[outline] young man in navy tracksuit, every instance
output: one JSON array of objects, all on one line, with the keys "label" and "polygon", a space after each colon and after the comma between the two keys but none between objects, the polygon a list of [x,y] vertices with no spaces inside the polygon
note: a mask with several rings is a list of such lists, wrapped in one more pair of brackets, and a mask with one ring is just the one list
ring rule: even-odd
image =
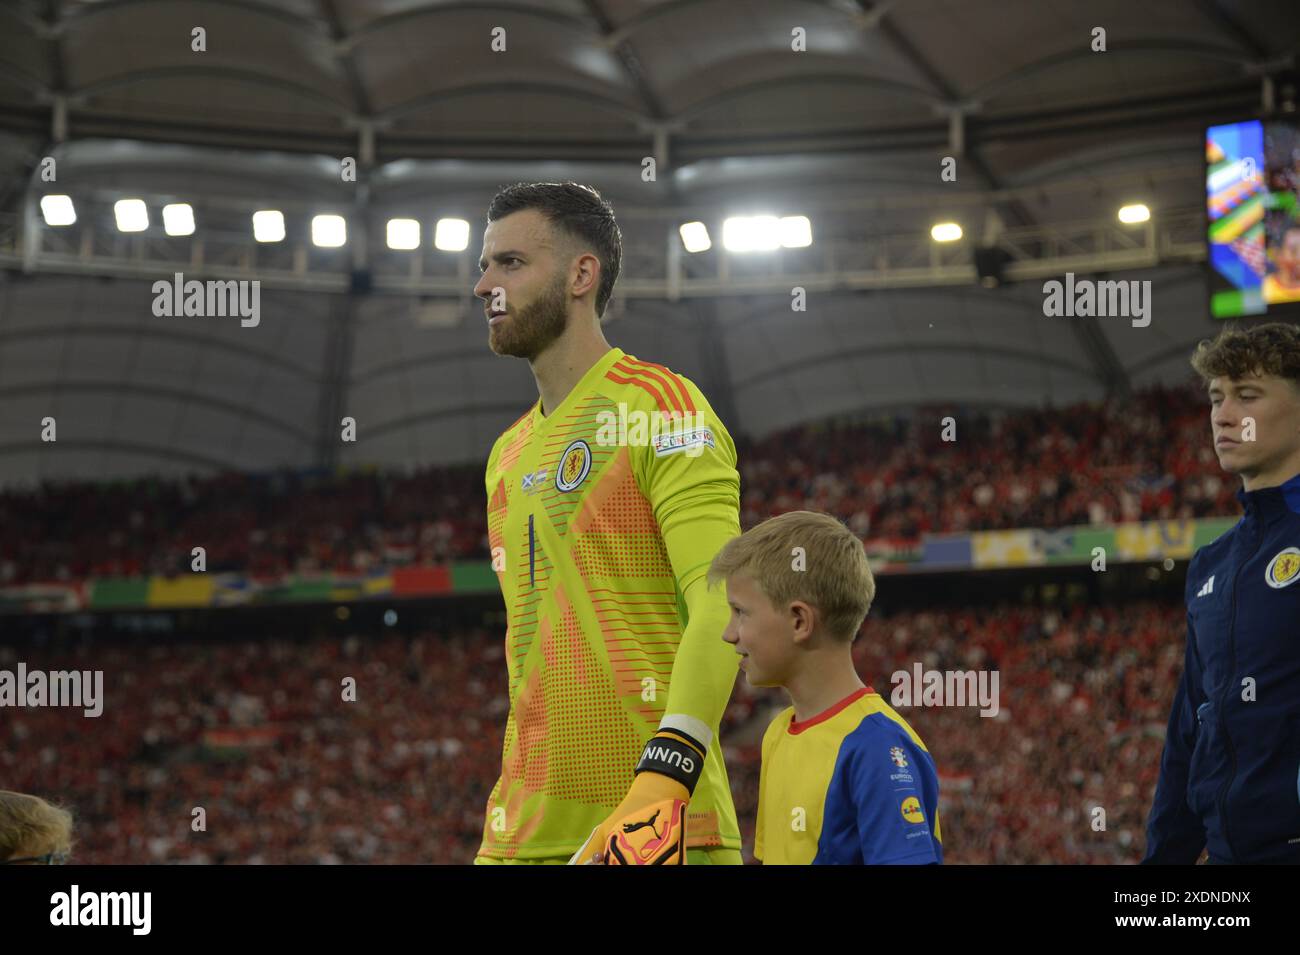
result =
[{"label": "young man in navy tracksuit", "polygon": [[1271,322],[1245,331],[1228,330],[1199,346],[1191,362],[1208,386],[1214,447],[1222,469],[1242,478],[1244,516],[1230,531],[1195,553],[1188,570],[1185,596],[1188,613],[1185,669],[1173,703],[1154,801],[1148,822],[1145,863],[1193,864],[1207,848],[1210,863],[1300,863],[1300,326]]}]

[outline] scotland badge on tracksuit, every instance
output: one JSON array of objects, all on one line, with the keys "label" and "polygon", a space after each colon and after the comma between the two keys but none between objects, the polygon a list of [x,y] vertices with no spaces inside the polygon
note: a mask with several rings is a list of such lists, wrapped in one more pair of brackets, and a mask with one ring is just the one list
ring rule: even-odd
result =
[{"label": "scotland badge on tracksuit", "polygon": [[1173,703],[1154,802],[1148,822],[1145,863],[1193,863],[1206,847],[1212,861],[1234,863],[1300,863],[1300,478],[1299,474],[1279,487],[1237,493],[1246,513],[1232,529],[1196,553],[1189,566],[1186,593],[1188,631],[1184,673]]}]

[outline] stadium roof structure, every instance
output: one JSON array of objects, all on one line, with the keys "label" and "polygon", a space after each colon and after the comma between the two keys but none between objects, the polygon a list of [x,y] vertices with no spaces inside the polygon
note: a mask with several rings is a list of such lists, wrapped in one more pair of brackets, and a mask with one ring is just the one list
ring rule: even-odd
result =
[{"label": "stadium roof structure", "polygon": [[[595,185],[615,204],[628,248],[607,335],[620,348],[695,377],[733,430],[760,434],[810,418],[919,404],[1010,406],[1124,395],[1134,385],[1181,376],[1193,341],[1212,331],[1204,290],[1204,127],[1293,107],[1300,24],[1290,0],[1074,3],[1063,0],[505,0],[499,3],[422,0],[18,0],[0,5],[0,461],[0,482],[232,468],[481,460],[498,432],[536,399],[531,375],[489,353],[480,310],[469,295],[485,206],[500,185],[519,180],[573,179]],[[1103,319],[1049,320],[1042,315],[1042,279],[1069,271],[1151,282],[1158,305],[1150,327]],[[810,216],[814,245],[756,257],[684,253],[675,231],[683,221],[759,212]],[[173,275],[263,282],[261,324],[156,317],[150,282]],[[473,230],[465,254],[384,249],[386,218],[468,218]],[[310,215],[341,213],[350,231],[344,249],[316,249],[306,239]],[[274,249],[253,242],[248,217],[264,207],[284,210],[287,239]],[[111,207],[121,197],[142,197],[154,221],[143,234],[119,234]],[[976,245],[999,249],[1010,285],[979,288],[972,259]],[[61,230],[40,221],[39,198],[55,191],[74,197],[79,221]],[[178,201],[193,204],[197,226],[191,237],[164,236],[156,212]],[[941,248],[927,234],[940,218],[961,222],[967,237]],[[1113,212],[1131,200],[1149,205],[1151,223],[1121,227]],[[358,443],[339,446],[338,418],[358,419]],[[39,437],[47,415],[59,421],[57,450]],[[808,290],[807,312],[790,311],[791,286]],[[340,158],[356,159],[356,181],[340,180]],[[940,179],[943,157],[956,159],[957,181]]]}]

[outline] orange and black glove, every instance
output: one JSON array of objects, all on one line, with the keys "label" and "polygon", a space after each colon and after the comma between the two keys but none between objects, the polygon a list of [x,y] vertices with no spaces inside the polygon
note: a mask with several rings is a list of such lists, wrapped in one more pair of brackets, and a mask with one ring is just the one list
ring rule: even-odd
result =
[{"label": "orange and black glove", "polygon": [[586,841],[570,860],[570,864],[645,865],[686,865],[686,820],[689,801],[703,768],[705,757],[704,747],[686,733],[673,729],[661,729],[646,745],[634,773],[634,781],[626,797],[608,818],[594,829]]}]

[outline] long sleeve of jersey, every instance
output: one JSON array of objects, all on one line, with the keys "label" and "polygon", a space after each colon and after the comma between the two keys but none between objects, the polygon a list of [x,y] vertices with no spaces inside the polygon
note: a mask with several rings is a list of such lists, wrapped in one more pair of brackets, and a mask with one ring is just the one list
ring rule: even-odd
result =
[{"label": "long sleeve of jersey", "polygon": [[1146,855],[1142,861],[1147,864],[1194,864],[1205,846],[1206,834],[1202,820],[1188,807],[1187,796],[1190,763],[1198,726],[1198,709],[1206,702],[1202,688],[1202,672],[1196,646],[1196,636],[1189,614],[1184,669],[1171,710],[1154,801],[1148,820]]},{"label": "long sleeve of jersey", "polygon": [[687,621],[672,670],[663,724],[699,736],[702,729],[691,721],[698,720],[708,731],[700,741],[708,746],[715,735],[738,673],[738,656],[722,639],[730,614],[723,588],[708,588],[705,576],[708,566],[723,545],[739,534],[740,485],[734,442],[699,391],[689,382],[687,386],[699,415],[680,430],[685,438],[667,445],[684,444],[686,449],[667,452],[652,444],[642,450],[642,478],[673,569]]}]

